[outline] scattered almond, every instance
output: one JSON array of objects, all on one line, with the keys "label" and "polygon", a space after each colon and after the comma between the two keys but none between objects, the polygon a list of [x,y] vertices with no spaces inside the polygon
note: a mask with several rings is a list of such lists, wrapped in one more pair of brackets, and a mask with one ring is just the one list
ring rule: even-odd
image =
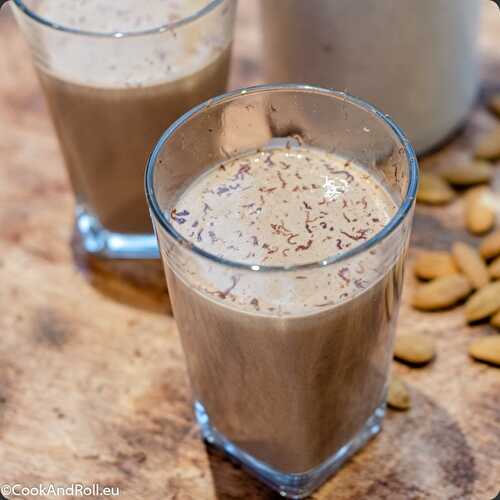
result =
[{"label": "scattered almond", "polygon": [[455,242],[452,247],[452,253],[457,266],[469,280],[474,287],[474,288],[478,289],[489,283],[490,279],[490,275],[487,266],[476,249],[462,242]]},{"label": "scattered almond", "polygon": [[416,333],[406,333],[397,335],[395,340],[394,357],[399,360],[412,364],[416,364],[420,365],[428,363],[434,358],[436,350],[433,338],[427,335]]},{"label": "scattered almond", "polygon": [[466,195],[465,204],[465,220],[467,229],[472,233],[476,235],[484,234],[485,233],[492,229],[495,223],[495,214],[493,193],[488,188],[483,187],[471,189]]},{"label": "scattered almond", "polygon": [[500,329],[500,311],[494,315],[491,319],[491,325],[495,327]]},{"label": "scattered almond", "polygon": [[500,157],[500,126],[497,127],[480,135],[477,139],[475,150],[475,154],[477,158],[488,160],[492,160],[496,159]]},{"label": "scattered almond", "polygon": [[398,377],[393,376],[389,384],[388,391],[387,399],[387,403],[391,408],[399,410],[408,410],[411,406],[411,400],[410,396],[409,391],[406,384]]},{"label": "scattered almond", "polygon": [[419,286],[413,298],[413,306],[419,309],[428,311],[442,309],[452,306],[469,295],[472,290],[471,284],[467,278],[461,275],[457,274],[456,275],[444,276],[436,279],[428,283]]},{"label": "scattered almond", "polygon": [[440,277],[458,273],[458,269],[454,261],[452,256],[449,252],[441,251],[426,251],[419,254],[415,261],[414,270],[416,276],[422,279],[428,280]]},{"label": "scattered almond", "polygon": [[490,265],[488,270],[489,270],[490,277],[495,280],[500,278],[500,257],[497,257]]},{"label": "scattered almond", "polygon": [[467,163],[463,163],[456,165],[450,165],[440,171],[443,178],[453,185],[463,187],[489,182],[493,175],[493,171],[492,167],[487,161],[477,160]]},{"label": "scattered almond", "polygon": [[499,116],[500,116],[500,92],[499,94],[495,94],[491,96],[488,103],[490,108],[493,112]]},{"label": "scattered almond", "polygon": [[478,360],[500,366],[500,335],[491,336],[480,338],[472,342],[469,347],[469,354],[474,358]]},{"label": "scattered almond", "polygon": [[465,313],[467,321],[472,322],[484,319],[494,314],[500,310],[500,281],[496,281],[485,286],[472,295],[467,302],[465,308]]},{"label": "scattered almond", "polygon": [[448,203],[454,199],[455,195],[454,191],[450,187],[442,178],[434,174],[426,172],[420,174],[419,188],[417,194],[417,201],[423,203],[435,205],[445,204]]},{"label": "scattered almond", "polygon": [[496,231],[490,235],[485,238],[482,242],[480,246],[480,252],[484,259],[489,259],[494,258],[500,255],[500,231]]}]

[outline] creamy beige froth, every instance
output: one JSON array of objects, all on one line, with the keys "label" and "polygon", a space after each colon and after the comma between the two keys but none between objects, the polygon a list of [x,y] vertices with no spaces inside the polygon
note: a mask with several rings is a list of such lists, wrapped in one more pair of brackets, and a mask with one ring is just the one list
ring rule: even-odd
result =
[{"label": "creamy beige froth", "polygon": [[[221,9],[212,16],[196,20],[183,26],[148,35],[104,39],[98,36],[70,35],[44,38],[42,47],[49,60],[50,72],[60,78],[71,82],[101,87],[126,88],[132,86],[143,86],[171,82],[198,72],[215,60],[228,45],[226,25],[231,14],[229,10]],[[121,0],[117,3],[104,0],[41,0],[37,9],[39,15],[62,26],[92,33],[122,33],[127,34],[153,30],[194,15],[208,4],[208,0],[173,0],[138,2],[134,0]]]},{"label": "creamy beige froth", "polygon": [[[193,244],[217,257],[258,266],[293,266],[324,261],[352,249],[373,237],[387,224],[396,211],[395,203],[376,178],[359,165],[329,153],[311,149],[283,149],[260,152],[232,160],[210,170],[191,184],[179,198],[169,215],[177,231]],[[380,256],[374,251],[358,255],[346,265],[329,266],[309,276],[305,273],[271,277],[264,281],[236,271],[228,277],[209,263],[184,265],[197,280],[201,291],[219,299],[223,298],[226,304],[263,313],[282,314],[296,314],[327,307],[354,297],[379,279]],[[289,282],[283,287],[283,279]]]},{"label": "creamy beige froth", "polygon": [[301,149],[277,149],[240,158],[223,164],[207,173],[188,188],[171,212],[171,216],[178,231],[190,241],[213,254],[230,260],[267,265],[298,265],[329,258],[368,240],[383,228],[395,212],[395,204],[375,178],[358,165],[324,152]]}]

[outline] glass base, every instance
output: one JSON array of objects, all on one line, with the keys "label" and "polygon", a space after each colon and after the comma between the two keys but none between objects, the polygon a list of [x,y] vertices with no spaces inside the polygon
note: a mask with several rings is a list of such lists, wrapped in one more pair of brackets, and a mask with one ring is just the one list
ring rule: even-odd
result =
[{"label": "glass base", "polygon": [[307,472],[298,474],[284,473],[273,468],[248,454],[236,446],[211,426],[209,417],[201,403],[197,400],[194,405],[195,415],[204,439],[210,444],[220,449],[271,488],[279,492],[281,496],[296,499],[304,498],[309,495],[320,486],[335,472],[356,452],[381,430],[381,426],[385,413],[385,401],[376,409],[363,428],[353,439],[332,456],[316,468]]},{"label": "glass base", "polygon": [[153,233],[149,234],[128,234],[111,232],[103,228],[97,219],[82,208],[78,208],[76,212],[76,229],[81,239],[83,247],[87,253],[113,259],[154,259],[159,258],[159,254],[156,237]]}]

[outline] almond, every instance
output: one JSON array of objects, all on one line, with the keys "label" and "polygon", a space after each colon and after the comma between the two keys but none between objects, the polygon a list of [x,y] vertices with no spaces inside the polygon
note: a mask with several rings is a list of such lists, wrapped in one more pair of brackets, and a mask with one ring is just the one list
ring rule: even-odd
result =
[{"label": "almond", "polygon": [[490,279],[490,275],[487,266],[476,249],[462,242],[455,242],[452,247],[452,252],[456,265],[469,280],[474,287],[474,288],[478,289],[489,283]]},{"label": "almond", "polygon": [[491,325],[495,327],[500,329],[500,311],[494,315],[491,319]]},{"label": "almond", "polygon": [[475,151],[475,157],[487,160],[492,160],[496,159],[500,157],[500,126],[498,126],[493,129],[489,131],[483,133],[477,137]]},{"label": "almond", "polygon": [[461,187],[490,182],[493,175],[493,170],[491,165],[485,161],[478,160],[466,163],[455,165],[450,165],[441,170],[442,177],[448,181],[452,185]]},{"label": "almond", "polygon": [[485,238],[482,242],[480,246],[480,252],[484,259],[489,259],[494,258],[500,255],[500,231],[496,231],[490,235]]},{"label": "almond", "polygon": [[415,276],[427,280],[458,273],[458,269],[450,253],[443,251],[424,251],[417,256],[414,267]]},{"label": "almond", "polygon": [[399,360],[412,364],[422,365],[428,363],[434,358],[436,350],[434,340],[430,336],[419,333],[404,333],[396,336],[394,351],[394,357]]},{"label": "almond", "polygon": [[500,278],[500,257],[498,257],[490,264],[489,269],[489,273],[491,278],[495,280]]},{"label": "almond", "polygon": [[466,195],[465,206],[465,221],[467,229],[472,233],[476,235],[484,234],[493,228],[495,221],[494,196],[490,189],[484,187],[471,189]]},{"label": "almond", "polygon": [[473,289],[468,279],[462,275],[456,274],[457,275],[444,276],[436,279],[428,283],[418,287],[414,296],[412,304],[418,309],[429,311],[447,308],[454,305],[461,300],[467,297]]},{"label": "almond", "polygon": [[467,302],[465,308],[465,313],[467,321],[472,322],[484,319],[494,314],[500,310],[500,281],[496,281],[485,286],[472,295]]},{"label": "almond", "polygon": [[417,194],[417,201],[423,203],[435,205],[445,204],[448,203],[454,199],[455,195],[454,191],[450,187],[442,178],[434,174],[425,172],[420,175],[419,188]]},{"label": "almond", "polygon": [[472,342],[469,347],[469,354],[474,358],[480,361],[500,366],[500,336],[498,335],[480,338]]},{"label": "almond", "polygon": [[409,392],[406,384],[398,377],[393,376],[388,388],[387,403],[391,408],[399,410],[408,410],[411,406],[411,400]]},{"label": "almond", "polygon": [[496,115],[500,116],[500,93],[491,96],[488,102],[490,108]]}]

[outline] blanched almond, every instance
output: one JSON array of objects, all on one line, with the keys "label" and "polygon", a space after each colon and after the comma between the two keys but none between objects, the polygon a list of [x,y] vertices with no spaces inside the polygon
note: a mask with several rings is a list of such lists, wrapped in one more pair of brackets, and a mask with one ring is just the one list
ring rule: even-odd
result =
[{"label": "blanched almond", "polygon": [[495,314],[496,312],[500,311],[500,281],[496,281],[485,286],[472,295],[467,302],[465,308],[465,313],[467,321],[472,322],[484,319]]},{"label": "blanched almond", "polygon": [[494,336],[485,337],[474,340],[469,347],[469,354],[474,358],[481,361],[499,366],[500,366],[500,335],[492,335]]},{"label": "blanched almond", "polygon": [[455,197],[455,193],[446,182],[440,177],[434,174],[423,172],[420,176],[419,188],[417,194],[417,201],[423,203],[435,205],[446,204],[452,201]]},{"label": "blanched almond", "polygon": [[476,249],[462,242],[455,242],[452,247],[452,252],[456,265],[469,280],[476,289],[478,289],[486,285],[490,280],[490,275],[487,266]]},{"label": "blanched almond", "polygon": [[492,167],[488,162],[479,160],[469,162],[456,165],[449,165],[440,171],[441,175],[445,179],[451,184],[455,186],[471,186],[477,184],[486,183],[491,180],[493,173]]},{"label": "blanched almond", "polygon": [[440,277],[458,273],[458,269],[454,261],[452,256],[449,252],[441,251],[424,251],[417,256],[414,267],[414,271],[416,276],[422,279],[428,280]]},{"label": "blanched almond", "polygon": [[436,279],[426,284],[420,285],[417,289],[413,298],[412,306],[422,310],[429,311],[448,308],[454,305],[468,296],[473,289],[468,279],[464,276],[457,274],[456,275],[444,276]]},{"label": "blanched almond", "polygon": [[492,229],[495,223],[495,209],[494,196],[490,189],[484,187],[471,189],[466,195],[465,206],[465,223],[468,230],[475,235],[483,234]]},{"label": "blanched almond", "polygon": [[500,126],[498,126],[493,129],[489,131],[483,133],[477,137],[475,150],[475,154],[477,158],[488,160],[492,160],[496,159],[500,157]]},{"label": "blanched almond", "polygon": [[480,252],[483,258],[488,259],[494,258],[500,255],[500,231],[496,231],[485,238],[482,242],[480,246]]}]

